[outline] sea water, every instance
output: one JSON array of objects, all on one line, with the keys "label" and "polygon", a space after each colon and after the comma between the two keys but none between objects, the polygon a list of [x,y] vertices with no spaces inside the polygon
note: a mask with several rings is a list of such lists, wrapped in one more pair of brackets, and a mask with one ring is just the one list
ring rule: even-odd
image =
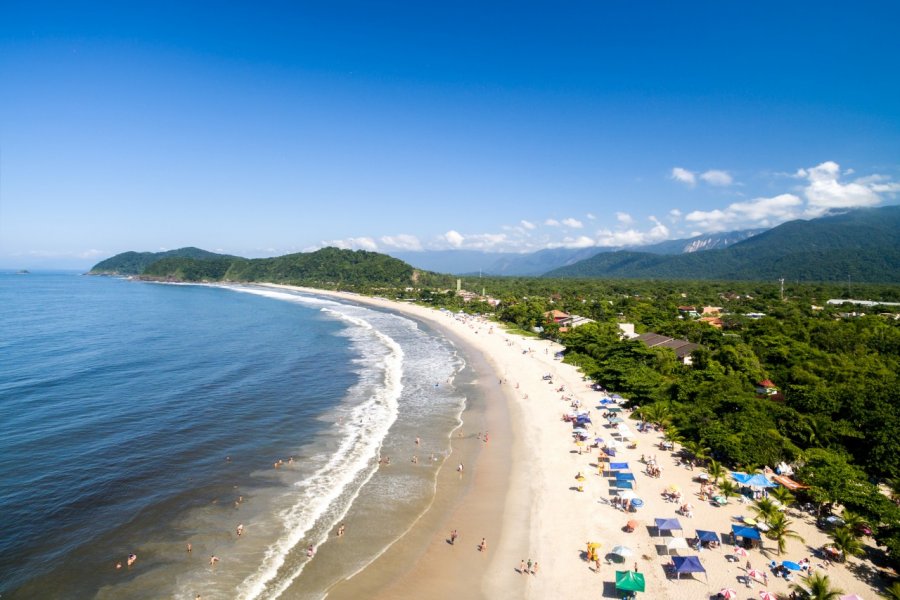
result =
[{"label": "sea water", "polygon": [[[452,344],[414,321],[391,313],[305,294],[252,286],[164,285],[67,273],[10,274],[0,274],[0,513],[4,522],[0,545],[0,593],[5,598],[261,598],[318,598],[328,586],[366,566],[410,526],[433,495],[436,470],[445,458],[465,400],[454,382],[463,365]],[[347,534],[338,538],[334,527],[347,523]],[[133,552],[138,558],[129,568],[125,558]]]}]

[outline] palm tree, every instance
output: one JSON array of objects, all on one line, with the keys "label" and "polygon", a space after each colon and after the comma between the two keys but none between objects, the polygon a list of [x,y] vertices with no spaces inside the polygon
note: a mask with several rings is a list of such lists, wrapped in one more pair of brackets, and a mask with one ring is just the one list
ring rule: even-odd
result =
[{"label": "palm tree", "polygon": [[783,486],[779,486],[769,491],[769,495],[773,497],[781,503],[786,508],[795,501],[795,497],[790,490]]},{"label": "palm tree", "polygon": [[683,449],[687,454],[690,460],[702,461],[708,458],[709,448],[704,447],[702,443],[693,441],[687,441],[682,444]]},{"label": "palm tree", "polygon": [[719,488],[724,496],[727,498],[737,496],[738,492],[737,487],[731,480],[726,479],[719,483]]},{"label": "palm tree", "polygon": [[860,556],[863,552],[863,544],[849,528],[845,526],[834,530],[830,535],[834,547],[842,552],[840,562],[844,562],[847,556]]},{"label": "palm tree", "polygon": [[900,600],[900,583],[896,582],[886,589],[886,597],[891,600]]},{"label": "palm tree", "polygon": [[750,508],[758,518],[768,522],[777,514],[781,514],[777,505],[772,501],[766,498],[761,499],[756,501]]},{"label": "palm tree", "polygon": [[707,465],[706,469],[714,484],[718,484],[719,480],[725,473],[725,469],[720,463],[713,459],[710,459]]},{"label": "palm tree", "polygon": [[793,522],[785,517],[784,514],[779,512],[773,515],[768,523],[770,529],[766,533],[767,537],[777,542],[779,556],[784,553],[788,539],[795,539],[803,542],[804,540],[798,533],[790,528]]},{"label": "palm tree", "polygon": [[841,517],[844,522],[846,527],[858,537],[861,537],[863,529],[869,525],[868,521],[861,515],[853,512],[847,509],[845,509],[842,514]]},{"label": "palm tree", "polygon": [[803,584],[797,583],[791,585],[791,589],[796,592],[802,597],[812,600],[837,600],[844,591],[832,587],[828,576],[817,572],[805,577],[805,586],[809,591],[805,590]]},{"label": "palm tree", "polygon": [[670,411],[668,406],[660,402],[657,402],[641,408],[641,416],[649,422],[661,426],[666,425],[670,419]]}]

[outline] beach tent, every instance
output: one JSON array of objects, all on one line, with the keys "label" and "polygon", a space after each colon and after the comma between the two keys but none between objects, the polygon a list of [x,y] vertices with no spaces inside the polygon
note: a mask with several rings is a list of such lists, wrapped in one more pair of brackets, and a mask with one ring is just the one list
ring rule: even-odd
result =
[{"label": "beach tent", "polygon": [[627,438],[634,437],[634,433],[628,426],[623,423],[616,426],[616,433],[622,437]]},{"label": "beach tent", "polygon": [[687,556],[683,557],[673,557],[672,560],[674,567],[674,571],[680,579],[681,573],[696,573],[701,572],[705,574],[707,573],[697,556]]},{"label": "beach tent", "polygon": [[746,539],[755,540],[759,541],[761,538],[760,532],[754,528],[732,524],[731,528],[733,536],[736,538],[740,537]]},{"label": "beach tent", "polygon": [[629,481],[620,480],[616,480],[615,484],[617,489],[630,489],[628,490],[634,489],[633,483]]},{"label": "beach tent", "polygon": [[607,411],[608,412],[615,413],[619,413],[623,410],[619,407],[613,406],[615,407],[610,407],[606,409]]},{"label": "beach tent", "polygon": [[619,417],[611,417],[607,420],[612,424],[621,424],[625,422],[623,418]]},{"label": "beach tent", "polygon": [[665,531],[672,531],[677,530],[684,531],[677,518],[655,518],[655,524],[660,536]]},{"label": "beach tent", "polygon": [[645,582],[644,575],[640,573],[628,570],[629,571],[616,571],[616,591],[641,592],[645,592]]},{"label": "beach tent", "polygon": [[673,537],[666,543],[666,547],[667,553],[671,553],[674,550],[685,550],[690,549],[687,540],[683,537]]},{"label": "beach tent", "polygon": [[616,470],[626,470],[629,468],[627,462],[610,462],[609,468],[611,471]]},{"label": "beach tent", "polygon": [[615,476],[617,481],[635,481],[635,477],[633,473],[629,472],[617,472]]},{"label": "beach tent", "polygon": [[783,567],[792,571],[802,571],[802,566],[796,562],[790,561],[783,561],[781,564]]},{"label": "beach tent", "polygon": [[771,488],[777,485],[773,483],[762,473],[750,474],[739,472],[731,472],[732,479],[745,486],[754,487]]},{"label": "beach tent", "polygon": [[715,532],[711,531],[700,530],[696,530],[697,538],[702,542],[721,542],[718,536]]},{"label": "beach tent", "polygon": [[587,415],[580,415],[576,417],[576,420],[578,424],[587,423],[592,423],[592,422],[591,418]]}]

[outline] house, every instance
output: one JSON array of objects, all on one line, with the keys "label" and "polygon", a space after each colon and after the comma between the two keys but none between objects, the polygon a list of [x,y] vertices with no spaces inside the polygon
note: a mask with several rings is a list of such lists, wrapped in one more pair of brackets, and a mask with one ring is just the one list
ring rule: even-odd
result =
[{"label": "house", "polygon": [[554,323],[559,324],[563,321],[570,318],[570,315],[566,312],[554,309],[545,313],[543,315],[546,320],[552,320]]},{"label": "house", "polygon": [[716,316],[720,315],[722,311],[722,307],[710,306],[703,306],[701,313],[704,316]]},{"label": "house", "polygon": [[707,316],[699,318],[699,322],[703,322],[708,324],[718,329],[722,329],[723,325],[722,319],[716,316]]},{"label": "house", "polygon": [[621,332],[621,337],[627,339],[633,339],[638,337],[638,335],[635,331],[635,327],[633,323],[618,323],[618,327]]},{"label": "house", "polygon": [[756,384],[756,394],[763,396],[773,396],[778,394],[778,390],[774,383],[767,379]]},{"label": "house", "polygon": [[640,335],[634,338],[651,348],[669,348],[674,351],[679,361],[686,365],[691,365],[692,361],[691,354],[697,349],[701,347],[700,345],[683,340],[673,338],[650,332]]},{"label": "house", "polygon": [[697,307],[693,306],[678,306],[677,309],[682,317],[696,318],[700,316],[699,312],[697,311]]}]

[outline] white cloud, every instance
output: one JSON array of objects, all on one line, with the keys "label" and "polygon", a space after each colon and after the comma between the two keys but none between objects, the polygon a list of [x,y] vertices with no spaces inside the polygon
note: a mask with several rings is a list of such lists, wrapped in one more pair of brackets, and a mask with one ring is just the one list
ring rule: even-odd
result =
[{"label": "white cloud", "polygon": [[668,215],[671,222],[676,222],[680,220],[682,216],[682,212],[676,208],[669,211]]},{"label": "white cloud", "polygon": [[521,226],[525,229],[530,230],[534,230],[537,226],[533,223],[524,219],[520,221]]},{"label": "white cloud", "polygon": [[583,228],[583,223],[576,219],[570,217],[563,220],[562,223],[564,225],[571,228]]},{"label": "white cloud", "polygon": [[717,186],[730,186],[733,182],[733,178],[728,172],[720,170],[708,170],[700,175],[700,179],[701,179],[710,185]]},{"label": "white cloud", "polygon": [[670,233],[668,228],[663,224],[654,216],[650,216],[649,220],[655,225],[647,231],[642,231],[632,228],[625,230],[601,230],[597,232],[597,236],[596,245],[607,247],[630,246],[636,246],[648,244],[664,240],[668,238]]},{"label": "white cloud", "polygon": [[629,225],[634,223],[634,218],[630,214],[623,212],[617,212],[616,217],[619,222],[625,225]]},{"label": "white cloud", "polygon": [[321,247],[333,246],[342,249],[361,249],[371,251],[378,251],[378,246],[374,239],[370,237],[353,237],[349,238],[326,241],[321,241]]},{"label": "white cloud", "polygon": [[587,213],[586,216],[589,220],[595,220],[596,218],[596,216],[595,215],[591,213]]},{"label": "white cloud", "polygon": [[393,236],[381,236],[380,241],[387,246],[403,250],[419,251],[423,249],[420,241],[416,236],[408,234],[400,234]]},{"label": "white cloud", "polygon": [[896,184],[882,183],[888,179],[878,175],[860,178],[850,183],[842,183],[838,180],[841,173],[839,164],[832,161],[827,161],[809,169],[799,169],[796,176],[807,178],[808,184],[803,190],[808,202],[808,215],[817,216],[833,208],[849,208],[874,206],[882,202],[878,193],[900,191]]},{"label": "white cloud", "polygon": [[561,223],[555,219],[550,218],[552,219],[548,219],[543,223],[548,226],[558,227],[562,224]]},{"label": "white cloud", "polygon": [[568,248],[586,248],[595,246],[596,242],[593,238],[583,235],[576,238],[570,237],[566,237],[559,242],[553,242],[546,245],[547,248],[559,248],[563,247]]},{"label": "white cloud", "polygon": [[801,216],[802,199],[793,194],[782,194],[771,198],[762,197],[743,202],[733,203],[723,210],[717,209],[709,211],[692,211],[684,219],[709,232],[748,227],[771,226]]},{"label": "white cloud", "polygon": [[461,247],[466,238],[454,230],[450,230],[443,235],[443,239],[447,242],[453,247],[457,248]]},{"label": "white cloud", "polygon": [[682,183],[693,186],[696,182],[696,177],[695,173],[680,167],[674,167],[671,172],[671,178]]}]

